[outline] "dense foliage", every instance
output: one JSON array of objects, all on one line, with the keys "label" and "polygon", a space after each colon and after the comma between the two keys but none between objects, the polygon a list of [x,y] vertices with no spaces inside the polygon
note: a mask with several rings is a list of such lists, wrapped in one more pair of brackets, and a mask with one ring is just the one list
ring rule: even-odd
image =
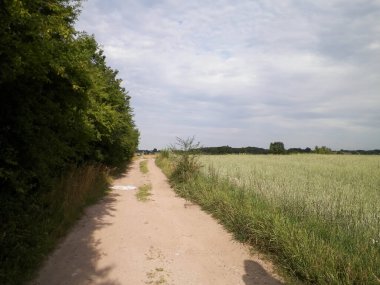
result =
[{"label": "dense foliage", "polygon": [[12,0],[0,1],[0,171],[0,231],[0,264],[6,263],[13,249],[9,246],[19,247],[24,245],[19,243],[10,245],[9,240],[15,238],[22,240],[23,235],[20,215],[31,212],[41,212],[49,206],[42,203],[41,195],[51,192],[61,178],[73,168],[91,164],[104,165],[110,168],[122,167],[130,160],[137,146],[139,134],[133,121],[128,95],[117,76],[117,72],[107,66],[104,55],[93,37],[75,30],[74,23],[79,11],[79,1],[65,0],[36,0],[32,1]]},{"label": "dense foliage", "polygon": [[0,183],[3,189],[22,192],[48,187],[50,180],[60,174],[70,164],[80,164],[87,161],[94,161],[104,163],[110,166],[118,166],[130,159],[137,145],[138,134],[133,122],[127,94],[120,85],[121,81],[116,78],[117,72],[106,66],[105,58],[93,37],[77,33],[72,26],[76,16],[76,7],[69,1],[57,1],[6,1],[1,3],[0,49],[0,110],[1,114],[0,144]]},{"label": "dense foliage", "polygon": [[286,152],[283,142],[272,142],[271,144],[270,142],[270,146],[269,149],[270,153],[275,154],[285,154]]}]

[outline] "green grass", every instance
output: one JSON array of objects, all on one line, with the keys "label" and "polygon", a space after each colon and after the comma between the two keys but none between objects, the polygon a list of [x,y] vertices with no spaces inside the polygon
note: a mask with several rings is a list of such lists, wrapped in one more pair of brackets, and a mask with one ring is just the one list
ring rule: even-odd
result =
[{"label": "green grass", "polygon": [[[201,156],[200,161],[204,166],[202,172],[187,182],[179,183],[172,176],[171,180],[177,192],[182,196],[199,204],[216,218],[241,241],[248,243],[272,256],[273,260],[283,269],[306,284],[379,284],[380,265],[380,156],[299,155],[281,156],[225,155],[227,156]],[[169,160],[160,158],[156,162],[170,176],[175,166]]]},{"label": "green grass", "polygon": [[302,216],[306,213],[315,215],[324,220],[334,220],[339,219],[339,223],[350,224],[350,228],[379,226],[379,216],[375,214],[380,212],[380,156],[355,156],[321,155],[268,156],[231,155],[233,156],[204,156],[200,159],[204,166],[204,172],[207,176],[210,165],[218,175],[229,179],[231,183],[242,186],[261,195],[273,205],[287,209],[288,211],[295,210],[294,214]]},{"label": "green grass", "polygon": [[152,195],[150,191],[151,191],[151,184],[146,184],[142,186],[141,186],[136,193],[136,197],[138,201],[140,201],[144,202],[149,201],[149,197]]},{"label": "green grass", "polygon": [[8,197],[6,201],[2,200],[1,216],[3,220],[0,226],[1,231],[0,242],[0,284],[9,285],[23,284],[32,278],[45,258],[55,246],[57,242],[68,230],[80,216],[84,207],[95,202],[105,194],[108,189],[109,182],[108,171],[105,167],[94,165],[87,165],[80,167],[75,167],[54,184],[52,191],[25,196],[21,195]]},{"label": "green grass", "polygon": [[147,174],[149,171],[147,164],[148,161],[146,160],[142,160],[139,165],[140,166],[140,170],[143,174]]}]

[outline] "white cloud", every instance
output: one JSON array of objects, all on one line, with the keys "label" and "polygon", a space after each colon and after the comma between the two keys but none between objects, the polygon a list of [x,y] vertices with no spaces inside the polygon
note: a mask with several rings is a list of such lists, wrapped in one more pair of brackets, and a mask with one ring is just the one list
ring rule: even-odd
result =
[{"label": "white cloud", "polygon": [[120,1],[87,0],[84,4],[83,12],[77,27],[94,34],[103,47],[109,63],[112,67],[118,69],[131,96],[137,124],[142,134],[141,148],[163,147],[172,142],[175,137],[197,135],[204,145],[233,144],[237,146],[250,145],[266,146],[274,138],[296,145],[298,139],[301,145],[325,144],[335,148],[372,148],[379,147],[380,138],[378,110],[380,106],[379,86],[380,78],[380,55],[376,52],[379,48],[380,28],[378,21],[380,10],[377,1],[317,1],[257,1],[241,0],[232,2],[227,0],[209,1]]}]

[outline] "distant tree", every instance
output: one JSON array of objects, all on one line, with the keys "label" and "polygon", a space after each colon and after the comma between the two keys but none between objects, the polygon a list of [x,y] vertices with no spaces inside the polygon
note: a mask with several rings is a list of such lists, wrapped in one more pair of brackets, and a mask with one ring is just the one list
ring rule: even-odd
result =
[{"label": "distant tree", "polygon": [[321,147],[316,146],[314,152],[318,154],[329,154],[333,153],[331,149],[325,146],[321,146]]},{"label": "distant tree", "polygon": [[293,154],[304,153],[305,151],[303,149],[299,148],[289,148],[287,151],[288,154]]},{"label": "distant tree", "polygon": [[275,154],[285,154],[285,148],[283,142],[272,142],[271,144],[270,142],[270,147],[269,149],[270,153]]},{"label": "distant tree", "polygon": [[241,153],[252,154],[267,154],[269,150],[265,149],[256,147],[250,147],[234,148],[227,146],[222,146],[218,147],[203,147],[198,150],[201,152],[207,154],[216,154],[214,155],[221,154],[230,154],[232,153],[237,154]]}]

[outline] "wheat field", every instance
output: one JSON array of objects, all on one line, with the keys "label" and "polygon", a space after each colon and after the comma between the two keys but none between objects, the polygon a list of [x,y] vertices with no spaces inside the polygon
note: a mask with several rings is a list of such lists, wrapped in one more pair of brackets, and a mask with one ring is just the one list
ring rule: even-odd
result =
[{"label": "wheat field", "polygon": [[[238,216],[248,216],[240,227],[244,232],[250,226],[249,232],[256,238],[268,237],[269,242],[257,241],[278,254],[287,268],[307,283],[328,284],[378,284],[380,272],[380,156],[326,155],[267,155],[263,156],[253,155],[202,155],[199,159],[203,166],[202,171],[205,176],[215,181],[215,177],[226,184],[232,185],[236,190],[229,190],[216,195],[235,198],[236,194],[227,194],[232,191],[245,191],[244,198],[253,202],[235,200],[246,208],[235,204],[238,213],[234,222],[240,221]],[[233,198],[224,198],[224,205],[231,205]]]}]

